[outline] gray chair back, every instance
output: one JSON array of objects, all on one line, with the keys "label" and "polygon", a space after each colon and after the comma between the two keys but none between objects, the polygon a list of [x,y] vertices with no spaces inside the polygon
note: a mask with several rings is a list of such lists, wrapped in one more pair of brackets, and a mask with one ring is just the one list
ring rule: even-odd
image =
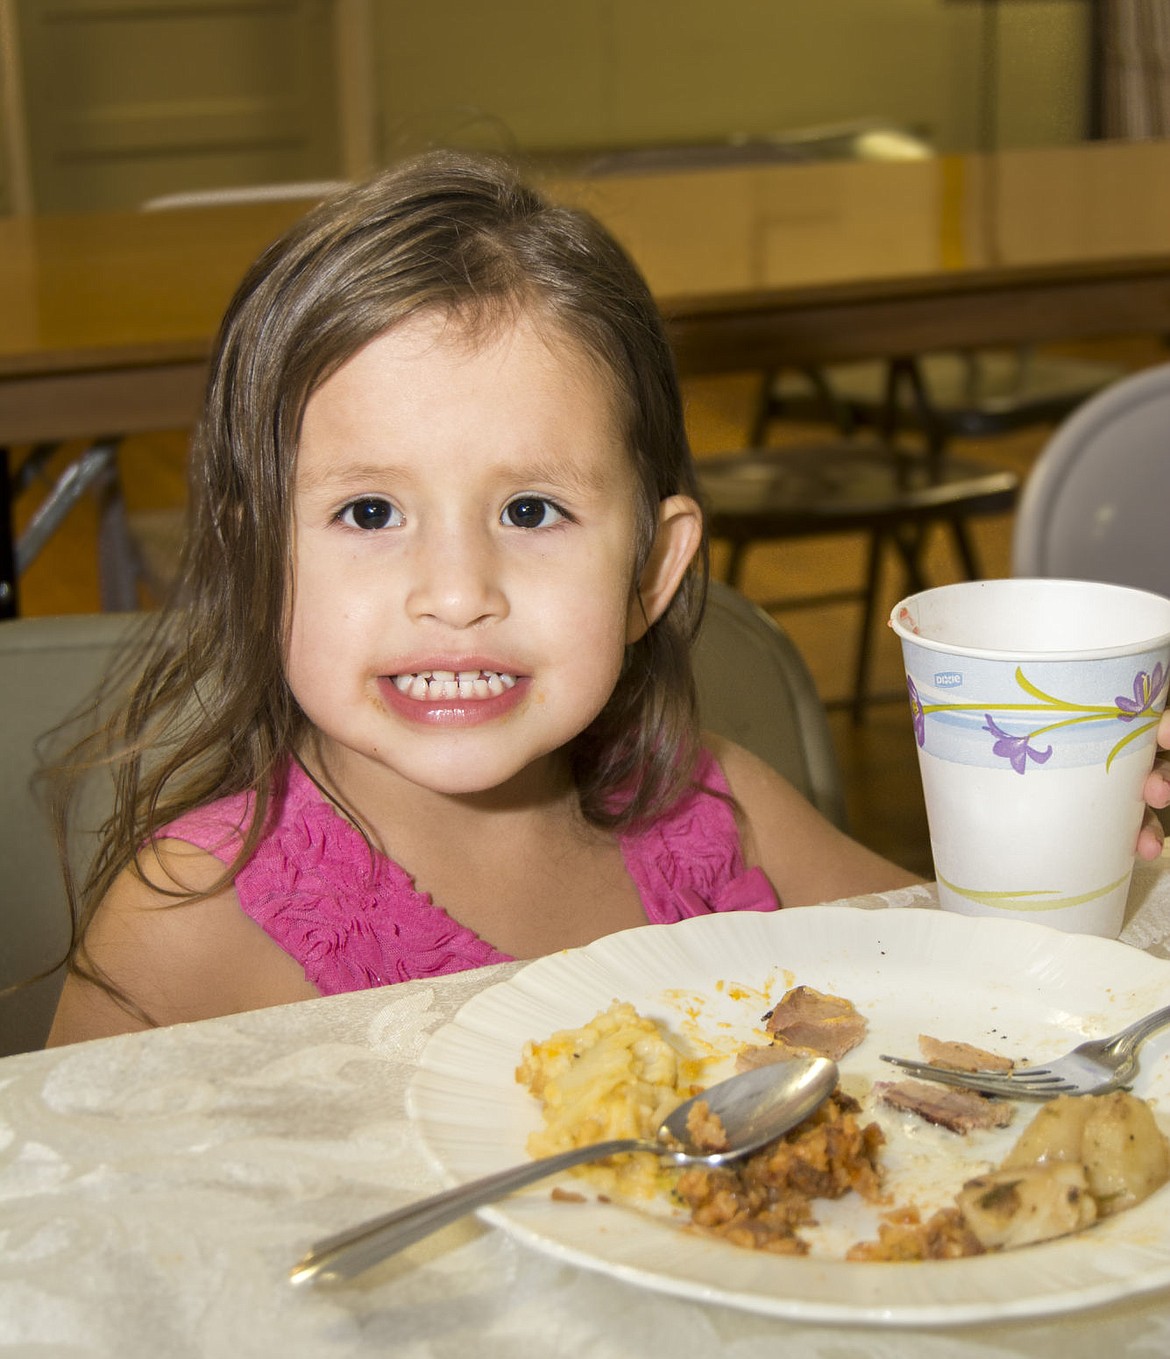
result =
[{"label": "gray chair back", "polygon": [[806,664],[789,636],[770,616],[722,582],[711,581],[702,633],[698,639],[694,659],[703,727],[739,743],[786,777],[831,822],[845,830],[846,816],[842,781],[824,708]]},{"label": "gray chair back", "polygon": [[1166,546],[1167,507],[1170,503],[1170,363],[1125,377],[1086,402],[1049,439],[1029,476],[1018,507],[1013,536],[1012,571],[1017,576],[1078,578],[1131,586],[1170,596],[1170,554]]},{"label": "gray chair back", "polygon": [[[66,952],[70,932],[62,876],[47,819],[30,792],[40,737],[81,707],[107,672],[137,616],[106,614],[0,622],[0,699],[5,717],[0,733],[0,766],[6,774],[0,785],[0,990],[49,967]],[[714,582],[695,659],[703,725],[749,748],[790,779],[831,821],[844,825],[842,790],[824,712],[804,663],[789,638],[772,619],[724,585]],[[64,975],[59,968],[46,980],[0,996],[0,1056],[43,1046]],[[113,787],[104,775],[87,788],[78,821],[95,829],[109,812]],[[85,848],[76,854],[76,868],[84,868]]]},{"label": "gray chair back", "polygon": [[[49,967],[65,953],[70,937],[68,911],[58,857],[46,815],[30,789],[42,737],[81,707],[105,675],[132,622],[132,615],[103,614],[10,620],[0,623],[0,768],[5,773],[0,783],[0,991]],[[59,968],[48,979],[0,996],[0,1056],[42,1047],[65,973]],[[108,812],[113,797],[110,782],[104,776],[85,788],[78,819],[81,824],[95,828]]]}]

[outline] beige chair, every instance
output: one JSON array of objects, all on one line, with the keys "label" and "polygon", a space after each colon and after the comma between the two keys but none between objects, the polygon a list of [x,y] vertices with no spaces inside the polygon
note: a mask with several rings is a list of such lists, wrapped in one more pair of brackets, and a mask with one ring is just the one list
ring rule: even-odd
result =
[{"label": "beige chair", "polygon": [[1170,596],[1170,556],[1166,544],[1167,507],[1170,503],[1170,363],[1163,363],[1128,376],[1092,398],[1056,430],[1039,455],[1026,481],[1013,529],[1012,574],[1017,576],[1068,577],[1124,585]]},{"label": "beige chair", "polygon": [[[67,950],[70,934],[66,902],[56,851],[47,818],[30,788],[45,734],[75,711],[97,687],[132,623],[134,615],[100,614],[53,618],[16,619],[0,623],[0,707],[5,715],[0,731],[0,766],[5,774],[0,789],[0,1056],[42,1046],[64,975],[60,969],[44,980],[5,995],[2,989],[52,966]],[[95,827],[111,803],[109,780],[87,789],[80,822]],[[79,848],[78,863],[84,862],[85,849]]]},{"label": "beige chair", "polygon": [[824,816],[843,829],[847,828],[843,787],[825,711],[804,661],[791,639],[771,617],[721,581],[711,581],[702,632],[696,646],[694,661],[699,694],[700,716],[703,726],[744,746],[788,778]]},{"label": "beige chair", "polygon": [[[0,699],[5,715],[0,742],[0,764],[6,773],[0,792],[0,990],[50,967],[66,953],[70,931],[58,859],[45,816],[30,791],[41,736],[81,706],[108,670],[136,615],[102,615],[14,620],[0,623]],[[824,814],[838,824],[845,822],[841,787],[827,725],[806,667],[790,641],[772,620],[726,587],[714,582],[696,660],[704,724],[753,750],[792,780]],[[0,1056],[42,1046],[64,975],[59,968],[45,980],[0,996]],[[95,829],[109,809],[112,786],[104,776],[86,791],[80,823]],[[85,861],[86,844],[79,844],[74,858],[79,869]]]}]

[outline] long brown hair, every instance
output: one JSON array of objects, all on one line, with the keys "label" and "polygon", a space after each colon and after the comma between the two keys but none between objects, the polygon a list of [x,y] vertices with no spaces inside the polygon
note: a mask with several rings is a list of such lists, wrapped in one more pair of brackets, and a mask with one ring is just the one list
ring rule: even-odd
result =
[{"label": "long brown hair", "polygon": [[[407,318],[425,311],[449,315],[474,337],[524,312],[580,345],[610,380],[639,485],[637,575],[648,558],[661,499],[679,493],[698,497],[673,359],[656,306],[637,268],[602,226],[586,213],[551,204],[501,161],[433,152],[322,204],[263,253],[246,275],[225,314],[216,343],[204,408],[192,444],[189,533],[173,600],[154,618],[125,671],[135,676],[128,702],[102,733],[115,774],[116,806],[75,912],[81,932],[115,878],[165,824],[190,808],[233,793],[251,791],[256,810],[239,854],[219,883],[226,884],[257,845],[278,773],[305,736],[306,721],[284,679],[283,662],[291,571],[290,530],[293,475],[303,412],[313,391],[363,346]],[[706,543],[665,613],[629,651],[609,704],[570,751],[583,813],[592,823],[616,828],[646,820],[670,804],[690,779],[699,743],[690,651],[706,592]]]}]

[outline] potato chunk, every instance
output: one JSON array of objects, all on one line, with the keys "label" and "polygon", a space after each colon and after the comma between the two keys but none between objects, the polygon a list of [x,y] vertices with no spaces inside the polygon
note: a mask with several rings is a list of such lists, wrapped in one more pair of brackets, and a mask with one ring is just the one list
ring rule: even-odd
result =
[{"label": "potato chunk", "polygon": [[1019,1168],[1052,1161],[1081,1161],[1085,1123],[1092,1107],[1091,1097],[1060,1096],[1041,1106],[1002,1163],[1004,1169]]},{"label": "potato chunk", "polygon": [[1122,1090],[1094,1098],[1095,1104],[1084,1124],[1083,1157],[1091,1190],[1103,1215],[1118,1212],[1142,1201],[1170,1178],[1170,1159],[1165,1138],[1158,1127],[1151,1110],[1145,1102]]},{"label": "potato chunk", "polygon": [[1096,1220],[1097,1210],[1082,1164],[1065,1161],[1052,1161],[1037,1165],[996,1171],[969,1181],[956,1197],[964,1222],[985,1249],[1010,1249],[1066,1235],[1086,1227]]},{"label": "potato chunk", "polygon": [[1170,1178],[1170,1150],[1148,1104],[1123,1090],[1097,1096],[1061,1096],[1041,1107],[1002,1164],[1006,1170],[1048,1163],[1079,1163],[1084,1166],[1088,1185],[1102,1216],[1136,1205]]}]

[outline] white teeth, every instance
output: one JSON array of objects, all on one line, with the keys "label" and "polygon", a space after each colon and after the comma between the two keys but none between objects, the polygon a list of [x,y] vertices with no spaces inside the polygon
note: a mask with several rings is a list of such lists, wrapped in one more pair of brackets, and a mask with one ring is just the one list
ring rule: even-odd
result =
[{"label": "white teeth", "polygon": [[398,691],[412,699],[421,701],[447,699],[481,699],[500,695],[517,683],[516,676],[507,673],[478,670],[465,670],[459,671],[434,670],[408,674],[392,675],[392,682]]}]

